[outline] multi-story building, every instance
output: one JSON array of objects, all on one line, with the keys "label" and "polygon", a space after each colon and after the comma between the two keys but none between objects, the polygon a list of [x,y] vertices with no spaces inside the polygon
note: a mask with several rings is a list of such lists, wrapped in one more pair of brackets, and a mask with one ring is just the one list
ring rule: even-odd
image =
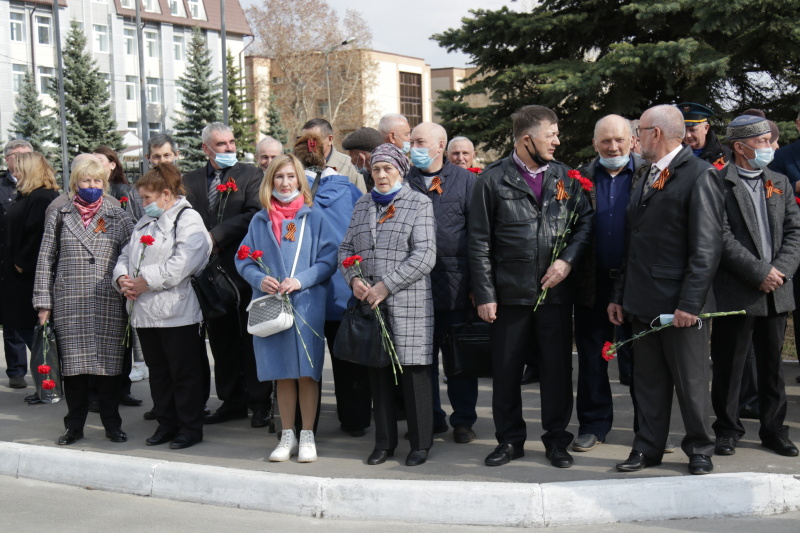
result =
[{"label": "multi-story building", "polygon": [[[151,133],[172,130],[174,112],[180,108],[180,93],[176,83],[186,68],[186,52],[193,26],[203,29],[212,60],[212,68],[221,76],[225,55],[221,48],[220,0],[142,0],[140,10],[142,22],[147,112],[146,125]],[[119,130],[139,131],[141,118],[138,50],[134,0],[59,0],[58,14],[63,48],[72,20],[78,21],[87,37],[89,49],[103,77],[108,81],[113,111]],[[32,69],[40,98],[51,106],[53,102],[47,93],[48,84],[56,77],[57,64],[53,15],[53,2],[49,0],[0,0],[0,78],[12,81],[0,86],[0,139],[6,139],[15,109],[15,100],[26,71]],[[238,0],[225,0],[226,30],[227,47],[238,61],[242,61],[243,37],[252,34]]]}]

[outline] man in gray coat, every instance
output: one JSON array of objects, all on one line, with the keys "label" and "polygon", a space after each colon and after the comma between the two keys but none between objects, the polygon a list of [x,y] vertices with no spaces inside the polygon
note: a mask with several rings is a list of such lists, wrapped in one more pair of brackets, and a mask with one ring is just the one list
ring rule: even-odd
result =
[{"label": "man in gray coat", "polygon": [[734,160],[723,171],[726,222],[723,229],[723,255],[713,285],[720,311],[746,310],[746,316],[721,317],[715,320],[711,341],[711,355],[713,363],[712,402],[716,417],[713,427],[716,436],[715,453],[719,455],[733,455],[738,441],[746,433],[739,417],[739,394],[743,368],[751,339],[755,351],[758,381],[760,424],[759,435],[763,446],[785,456],[798,456],[798,450],[788,437],[788,428],[784,423],[787,405],[781,355],[788,312],[795,308],[791,279],[800,263],[800,215],[788,177],[766,168],[772,159],[770,124],[763,117],[744,115],[733,120],[728,127],[727,136],[733,147]]}]

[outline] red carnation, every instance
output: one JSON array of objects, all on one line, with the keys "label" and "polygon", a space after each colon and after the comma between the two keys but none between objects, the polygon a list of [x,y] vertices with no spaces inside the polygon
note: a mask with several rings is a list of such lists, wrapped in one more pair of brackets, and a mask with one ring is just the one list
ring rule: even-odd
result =
[{"label": "red carnation", "polygon": [[44,364],[38,366],[38,373],[42,374],[46,374],[50,373],[51,369],[52,368],[48,365]]},{"label": "red carnation", "polygon": [[580,172],[577,170],[572,170],[568,171],[568,177],[574,179],[579,179],[581,176]]},{"label": "red carnation", "polygon": [[254,250],[250,255],[251,258],[255,260],[260,259],[263,255],[263,251],[258,250]]},{"label": "red carnation", "polygon": [[119,200],[123,208],[125,206],[129,200],[130,199],[126,196],[122,196]]},{"label": "red carnation", "polygon": [[43,381],[41,385],[43,389],[47,390],[54,389],[56,385],[54,381],[50,379],[43,380]]},{"label": "red carnation", "polygon": [[578,178],[578,179],[581,186],[586,192],[590,192],[593,188],[593,184],[591,180],[582,176]]},{"label": "red carnation", "polygon": [[478,174],[480,173],[482,169],[478,167],[469,167],[471,168],[467,168],[467,170],[476,174]]},{"label": "red carnation", "polygon": [[220,184],[216,186],[217,191],[222,192],[222,193],[227,192],[228,189],[227,185],[223,184]]},{"label": "red carnation", "polygon": [[237,192],[238,188],[235,182],[231,180],[226,183],[226,187],[227,191],[232,192]]},{"label": "red carnation", "polygon": [[795,197],[795,200],[798,205],[800,205],[800,197]]},{"label": "red carnation", "polygon": [[140,243],[146,246],[150,246],[154,244],[155,240],[153,236],[147,235],[143,235],[140,239]]},{"label": "red carnation", "polygon": [[237,258],[240,260],[244,260],[248,258],[250,255],[250,251],[249,247],[242,245],[239,249],[237,254]]},{"label": "red carnation", "polygon": [[606,341],[602,349],[602,356],[605,361],[609,361],[615,358],[616,352],[614,345],[610,342]]},{"label": "red carnation", "polygon": [[362,261],[362,257],[358,255],[354,255],[347,258],[342,261],[342,265],[346,268],[350,268],[355,264]]}]

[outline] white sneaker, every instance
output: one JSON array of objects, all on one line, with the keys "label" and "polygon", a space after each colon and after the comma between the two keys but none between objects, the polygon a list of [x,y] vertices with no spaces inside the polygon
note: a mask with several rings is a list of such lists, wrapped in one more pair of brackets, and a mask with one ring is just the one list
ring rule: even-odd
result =
[{"label": "white sneaker", "polygon": [[293,430],[283,430],[280,442],[279,444],[271,454],[269,458],[270,461],[275,462],[287,461],[292,456],[298,454],[298,443]]},{"label": "white sneaker", "polygon": [[317,456],[313,431],[311,430],[301,430],[300,437],[298,457],[298,462],[304,463],[309,462],[313,462],[317,460]]},{"label": "white sneaker", "polygon": [[148,368],[144,362],[140,362],[133,363],[131,372],[129,377],[132,382],[136,382],[141,381],[149,377],[149,372]]}]

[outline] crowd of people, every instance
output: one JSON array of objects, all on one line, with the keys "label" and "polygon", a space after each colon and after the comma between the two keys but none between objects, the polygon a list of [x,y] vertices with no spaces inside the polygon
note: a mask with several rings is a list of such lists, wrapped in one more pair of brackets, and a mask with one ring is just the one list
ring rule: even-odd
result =
[{"label": "crowd of people", "polygon": [[[480,169],[473,143],[463,136],[450,139],[442,125],[424,122],[411,126],[403,115],[386,114],[377,125],[350,132],[336,150],[332,125],[319,117],[307,122],[288,155],[280,142],[267,136],[256,145],[256,166],[237,161],[233,130],[221,123],[209,123],[200,134],[207,164],[182,175],[178,170],[179,148],[168,134],[153,135],[145,151],[152,169],[131,186],[114,151],[103,145],[71,162],[67,194],[60,194],[52,166],[23,139],[4,146],[8,171],[0,177],[3,335],[10,388],[26,388],[27,354],[36,324],[49,324],[55,333],[68,412],[58,444],[67,446],[83,438],[88,411],[96,409],[111,442],[127,442],[118,405],[141,405],[129,392],[138,347],[149,374],[152,407],[144,417],[158,422],[146,445],[183,449],[202,442],[205,426],[249,417],[253,428],[268,426],[275,406],[280,417],[280,440],[269,460],[311,462],[317,460],[317,430],[326,342],[331,355],[337,413],[341,431],[361,438],[374,421],[375,442],[366,464],[383,464],[398,448],[398,420],[407,420],[408,467],[426,463],[435,434],[450,432],[458,444],[474,441],[478,379],[450,374],[445,381],[452,412],[448,418],[440,398],[440,351],[450,328],[475,319],[489,323],[492,374],[492,413],[498,445],[483,461],[497,467],[524,456],[527,433],[521,390],[523,383],[540,380],[542,440],[550,465],[566,469],[575,463],[570,451],[586,453],[605,441],[613,425],[614,413],[605,346],[616,339],[621,383],[629,385],[635,411],[632,452],[616,469],[627,473],[658,465],[675,447],[668,438],[673,393],[677,394],[685,435],[680,444],[694,475],[713,471],[712,455],[732,455],[744,433],[743,416],[759,418],[761,445],[783,456],[798,456],[785,424],[787,404],[781,355],[788,312],[795,310],[796,288],[791,282],[800,262],[800,213],[794,193],[800,188],[800,141],[778,150],[778,129],[758,110],[750,110],[728,123],[724,144],[710,128],[711,109],[695,103],[652,106],[635,121],[613,114],[598,120],[591,140],[597,156],[574,171],[558,161],[559,119],[550,108],[527,105],[512,114],[513,151]],[[400,372],[391,364],[355,363],[336,338],[352,309],[367,315],[378,309],[385,319]],[[224,316],[205,317],[191,278],[214,262],[231,277],[241,298]],[[289,303],[294,325],[264,338],[247,333],[250,303],[275,294]],[[219,409],[208,411],[211,375],[205,341],[208,337]],[[578,353],[577,396],[573,392],[572,342]],[[708,322],[705,312],[745,311]],[[579,434],[568,431],[575,404]]]}]

